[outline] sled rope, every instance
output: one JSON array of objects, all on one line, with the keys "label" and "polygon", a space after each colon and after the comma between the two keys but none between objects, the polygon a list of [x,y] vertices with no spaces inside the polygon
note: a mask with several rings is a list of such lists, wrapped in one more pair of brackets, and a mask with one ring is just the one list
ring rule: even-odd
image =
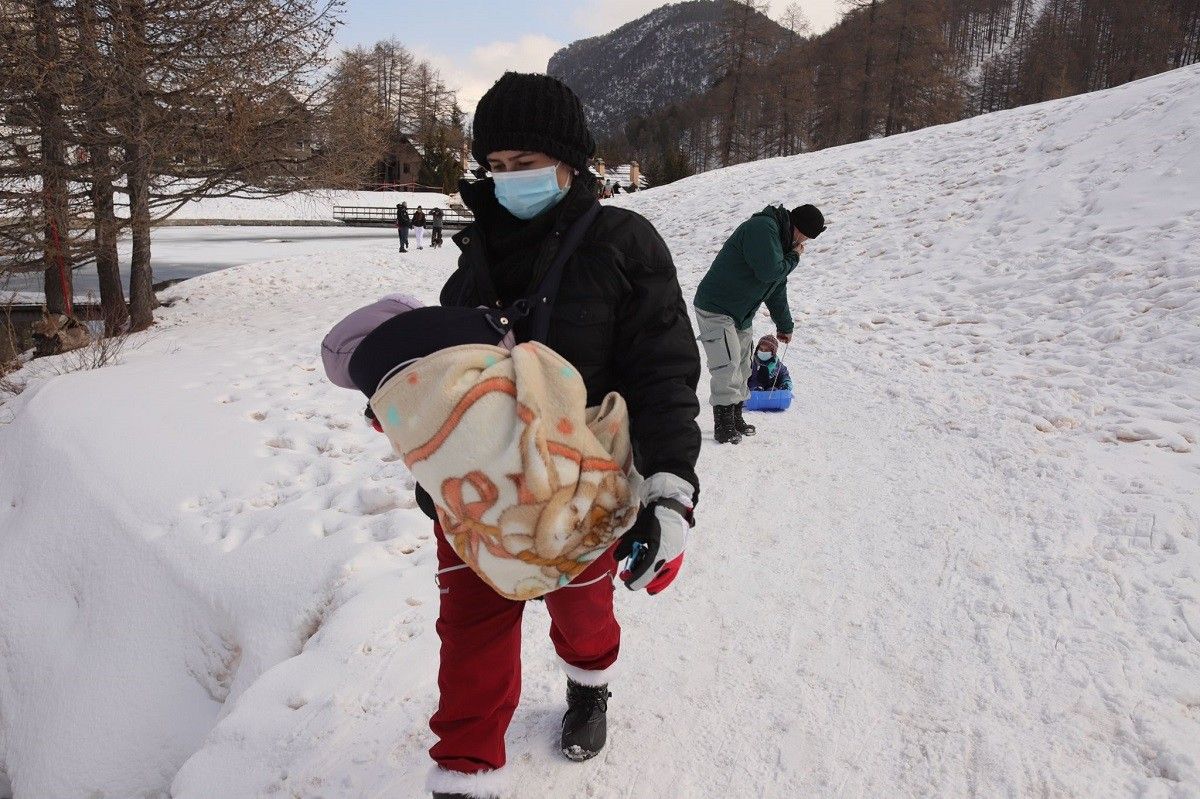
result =
[{"label": "sled rope", "polygon": [[782,370],[790,342],[784,342],[781,354],[779,356],[779,369],[777,369],[772,381],[770,391],[775,391],[777,382]]}]

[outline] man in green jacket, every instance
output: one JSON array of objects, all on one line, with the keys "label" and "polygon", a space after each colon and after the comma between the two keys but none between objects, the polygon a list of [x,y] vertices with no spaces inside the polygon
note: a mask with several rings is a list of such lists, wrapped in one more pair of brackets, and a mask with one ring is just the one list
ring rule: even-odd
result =
[{"label": "man in green jacket", "polygon": [[823,215],[814,205],[801,205],[789,211],[782,206],[768,206],[740,225],[725,243],[697,289],[694,304],[700,336],[711,376],[711,403],[714,408],[715,437],[718,443],[739,443],[742,437],[755,434],[755,428],[742,419],[743,402],[749,397],[748,381],[754,345],[752,326],[754,316],[765,301],[776,328],[776,338],[785,344],[791,340],[793,324],[787,298],[787,278],[795,268],[806,241],[819,235],[825,228]]}]

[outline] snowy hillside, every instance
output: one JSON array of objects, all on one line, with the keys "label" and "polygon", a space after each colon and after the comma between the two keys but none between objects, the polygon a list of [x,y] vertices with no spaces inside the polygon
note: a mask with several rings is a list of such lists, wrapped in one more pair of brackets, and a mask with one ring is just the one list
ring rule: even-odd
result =
[{"label": "snowy hillside", "polygon": [[[689,297],[725,235],[767,202],[817,203],[831,227],[810,245],[789,285],[798,333],[787,357],[798,395],[788,414],[756,417],[760,435],[736,447],[714,445],[706,412],[699,520],[681,579],[659,597],[618,592],[624,642],[610,708],[610,746],[593,762],[572,765],[554,753],[563,692],[539,602],[526,609],[524,697],[508,737],[514,797],[1053,796],[1200,797],[1200,165],[1200,66],[1097,93],[851,146],[717,171],[618,200],[650,217],[669,243]],[[126,350],[122,366],[52,378],[46,359],[26,368],[31,387],[0,410],[0,776],[18,797],[421,797],[436,689],[434,545],[404,469],[361,419],[362,400],[323,381],[317,350],[322,333],[346,311],[385,291],[407,290],[431,300],[455,263],[452,248],[398,255],[387,245],[224,270],[174,287],[160,325]]]},{"label": "snowy hillside", "polygon": [[[1186,68],[1124,88],[996,114],[891,139],[736,167],[694,177],[649,194],[621,196],[617,202],[647,214],[671,241],[677,260],[701,264],[720,245],[735,217],[711,226],[696,226],[696,198],[727,198],[735,213],[769,202],[812,202],[824,210],[830,229],[803,257],[789,294],[811,344],[845,337],[918,371],[966,376],[994,390],[994,409],[1046,432],[1082,434],[1100,441],[1144,441],[1172,453],[1200,452],[1200,254],[1200,143],[1193,137],[1200,69]],[[1196,465],[1192,457],[1165,461]]]}]

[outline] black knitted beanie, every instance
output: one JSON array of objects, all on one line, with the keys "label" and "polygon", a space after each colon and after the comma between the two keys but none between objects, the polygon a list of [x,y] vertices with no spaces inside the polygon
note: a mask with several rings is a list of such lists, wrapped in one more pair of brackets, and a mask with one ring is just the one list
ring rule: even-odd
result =
[{"label": "black knitted beanie", "polygon": [[525,150],[545,153],[581,171],[586,171],[588,159],[595,153],[595,142],[589,130],[580,101],[571,89],[555,78],[542,74],[526,74],[507,72],[491,87],[478,103],[473,122],[473,156],[480,165],[486,168],[488,153],[504,150]]},{"label": "black knitted beanie", "polygon": [[793,226],[809,239],[815,238],[826,229],[823,215],[820,210],[809,203],[792,209],[789,214]]}]

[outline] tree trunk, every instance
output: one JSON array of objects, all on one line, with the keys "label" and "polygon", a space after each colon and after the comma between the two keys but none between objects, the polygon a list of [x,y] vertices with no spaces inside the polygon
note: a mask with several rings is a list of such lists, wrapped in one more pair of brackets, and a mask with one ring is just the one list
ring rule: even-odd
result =
[{"label": "tree trunk", "polygon": [[149,204],[150,156],[144,134],[144,124],[135,123],[131,128],[131,140],[126,144],[127,175],[132,243],[129,295],[130,327],[132,331],[142,330],[153,324],[153,310],[155,306],[151,260],[151,216]]},{"label": "tree trunk", "polygon": [[145,37],[145,8],[143,0],[130,0],[125,6],[125,18],[122,22],[127,76],[126,112],[128,117],[125,143],[126,171],[132,241],[129,295],[130,331],[141,331],[153,324],[153,310],[155,306],[151,261],[151,216],[149,200],[152,154],[146,130],[146,99],[144,91],[146,46]]},{"label": "tree trunk", "polygon": [[905,45],[908,35],[908,24],[909,0],[901,0],[902,16],[899,31],[897,37],[897,43],[891,78],[891,85],[885,122],[884,136],[890,136],[899,131],[896,122],[896,116],[899,110],[899,106],[903,99],[900,87],[901,77],[901,67],[905,50]]},{"label": "tree trunk", "polygon": [[872,117],[871,108],[872,80],[874,53],[875,19],[877,0],[871,0],[869,8],[865,47],[864,72],[860,100],[860,113],[858,129],[858,140],[863,141],[870,139]]},{"label": "tree trunk", "polygon": [[104,119],[106,87],[97,76],[100,68],[98,29],[96,22],[94,0],[76,0],[75,6],[81,56],[85,62],[82,72],[83,107],[87,118],[86,132],[91,173],[91,198],[94,227],[94,253],[99,281],[100,297],[106,335],[113,335],[121,331],[129,321],[129,312],[120,276],[117,246],[117,225],[114,207],[113,168],[109,138]]},{"label": "tree trunk", "polygon": [[729,87],[729,104],[725,120],[725,128],[722,143],[722,166],[729,166],[732,162],[737,134],[741,86],[744,75],[750,42],[750,20],[755,8],[748,2],[735,4],[734,13],[740,14],[737,27],[726,34],[732,38],[732,44],[736,48],[731,58],[728,76],[733,81]]},{"label": "tree trunk", "polygon": [[95,241],[94,246],[102,309],[106,335],[113,335],[121,331],[129,321],[129,312],[120,275],[117,245],[117,223],[115,215],[111,155],[107,145],[94,145],[88,149],[92,167],[92,202],[95,230]]},{"label": "tree trunk", "polygon": [[40,172],[44,220],[43,241],[44,290],[47,310],[51,313],[71,314],[72,309],[71,258],[68,245],[69,237],[68,188],[66,158],[67,128],[62,116],[63,104],[58,89],[56,69],[59,63],[61,53],[57,12],[51,0],[37,0],[35,7],[37,61],[46,68],[45,74],[41,75],[36,92],[38,120],[40,131]]}]

